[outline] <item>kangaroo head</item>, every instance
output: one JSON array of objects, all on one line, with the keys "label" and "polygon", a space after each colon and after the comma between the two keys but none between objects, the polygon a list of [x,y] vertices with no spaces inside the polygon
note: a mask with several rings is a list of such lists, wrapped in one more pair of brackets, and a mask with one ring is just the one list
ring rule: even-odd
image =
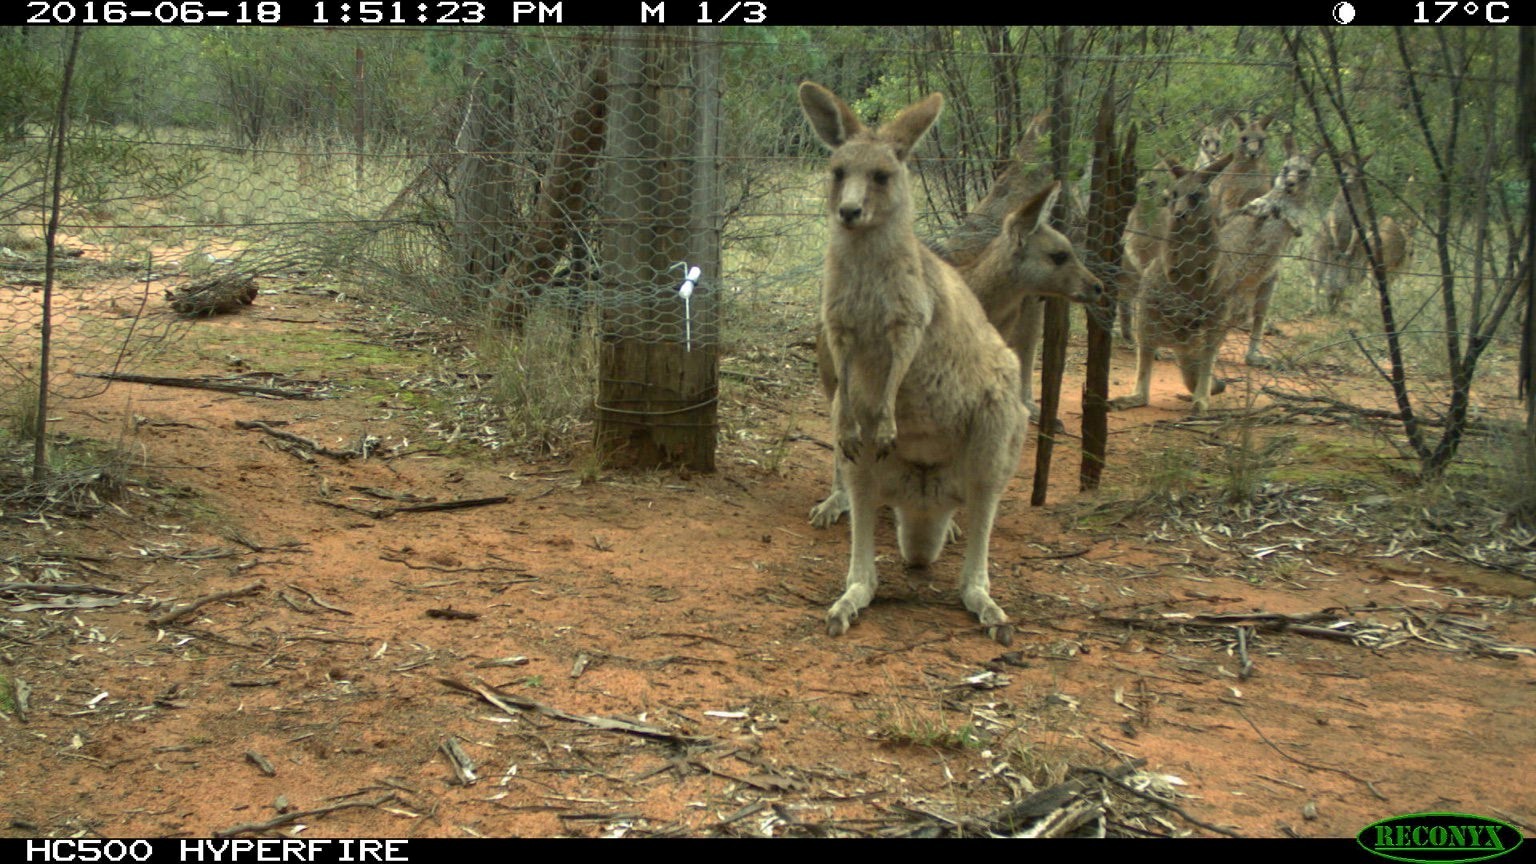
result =
[{"label": "kangaroo head", "polygon": [[818,136],[832,152],[829,162],[830,180],[828,198],[829,211],[844,230],[857,231],[889,223],[911,222],[911,201],[908,168],[909,156],[938,117],[943,105],[943,95],[935,93],[905,108],[876,131],[865,127],[846,103],[823,86],[807,81],[798,89],[802,110]]},{"label": "kangaroo head", "polygon": [[1240,132],[1237,150],[1239,157],[1249,160],[1255,160],[1264,157],[1268,136],[1267,128],[1275,116],[1271,114],[1245,124],[1240,115],[1234,115],[1233,122]]},{"label": "kangaroo head", "polygon": [[1365,178],[1364,167],[1373,154],[1360,157],[1352,153],[1341,154],[1340,161],[1340,183],[1341,191],[1354,189],[1362,186]]},{"label": "kangaroo head", "polygon": [[1212,217],[1213,211],[1210,201],[1209,184],[1233,161],[1235,154],[1229,153],[1202,169],[1192,171],[1173,161],[1169,161],[1168,169],[1174,180],[1164,189],[1163,197],[1170,225],[1176,227]]},{"label": "kangaroo head", "polygon": [[1050,213],[1063,186],[1058,179],[1024,202],[1005,218],[1001,236],[1007,243],[1013,281],[1026,296],[1059,296],[1075,302],[1097,304],[1103,296],[1103,285],[1081,262],[1068,238],[1049,224]]},{"label": "kangaroo head", "polygon": [[1315,159],[1320,151],[1315,150],[1309,154],[1303,154],[1297,149],[1293,134],[1287,133],[1283,140],[1287,157],[1275,179],[1274,186],[1283,190],[1285,194],[1296,197],[1305,195],[1309,187]]},{"label": "kangaroo head", "polygon": [[1207,125],[1200,130],[1197,136],[1198,149],[1204,161],[1209,162],[1219,158],[1223,149],[1223,135],[1220,127],[1215,125]]}]

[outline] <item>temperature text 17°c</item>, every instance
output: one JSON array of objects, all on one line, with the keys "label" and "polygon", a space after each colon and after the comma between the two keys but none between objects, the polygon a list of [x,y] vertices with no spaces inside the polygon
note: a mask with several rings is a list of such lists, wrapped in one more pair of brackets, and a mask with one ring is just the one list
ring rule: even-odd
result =
[{"label": "temperature text 17\u00b0c", "polygon": [[[698,15],[692,23],[701,24],[762,24],[767,22],[767,4],[758,0],[706,0],[697,3]],[[665,0],[657,0],[653,3],[640,0],[640,23],[665,24],[667,13]]]},{"label": "temperature text 17\u00b0c", "polygon": [[[1509,22],[1510,3],[1503,0],[1491,0],[1481,3],[1470,0],[1421,0],[1414,4],[1417,14],[1412,22],[1418,24],[1441,23],[1454,15],[1453,23],[1474,23],[1503,24]],[[1466,21],[1473,18],[1473,22]]]}]

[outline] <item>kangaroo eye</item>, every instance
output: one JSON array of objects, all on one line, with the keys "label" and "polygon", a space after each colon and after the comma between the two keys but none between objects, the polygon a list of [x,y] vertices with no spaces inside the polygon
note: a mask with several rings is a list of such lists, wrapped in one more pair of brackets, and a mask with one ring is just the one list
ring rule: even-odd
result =
[{"label": "kangaroo eye", "polygon": [[888,172],[882,171],[876,171],[872,174],[872,178],[877,185],[884,186],[887,184],[891,176]]},{"label": "kangaroo eye", "polygon": [[1050,255],[1050,259],[1055,266],[1061,266],[1066,264],[1070,257],[1068,253],[1064,252],[1055,252]]},{"label": "kangaroo eye", "polygon": [[1188,195],[1188,200],[1191,205],[1195,205],[1200,203],[1202,196],[1198,193],[1192,193]]},{"label": "kangaroo eye", "polygon": [[841,167],[835,167],[832,171],[833,179],[838,182],[844,181],[845,176],[845,170]]}]

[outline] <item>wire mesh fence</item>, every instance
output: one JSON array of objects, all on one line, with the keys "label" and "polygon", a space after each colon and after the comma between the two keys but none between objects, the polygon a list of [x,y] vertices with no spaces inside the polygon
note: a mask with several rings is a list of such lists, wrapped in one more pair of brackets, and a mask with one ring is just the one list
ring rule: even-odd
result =
[{"label": "wire mesh fence", "polygon": [[[938,247],[995,236],[1003,214],[986,209],[1011,166],[1029,185],[1063,179],[1061,221],[1096,275],[1122,293],[1122,315],[1143,310],[1124,337],[1184,350],[1247,329],[1248,352],[1188,387],[1221,389],[1223,377],[1241,377],[1246,407],[1266,389],[1425,415],[1407,445],[1422,461],[1438,458],[1437,425],[1519,414],[1470,385],[1483,358],[1495,392],[1509,393],[1530,198],[1512,131],[1524,108],[1515,97],[1513,36],[1496,30],[1449,30],[1450,55],[1416,32],[1150,28],[1086,28],[1064,43],[1059,27],[328,30],[111,28],[86,32],[64,183],[55,395],[72,398],[104,386],[79,374],[134,368],[182,322],[272,286],[321,282],[416,306],[493,334],[515,375],[560,375],[580,395],[571,406],[620,449],[706,466],[710,458],[683,437],[713,441],[721,354],[789,354],[813,336],[826,224],[820,201],[822,154],[794,107],[794,86],[809,77],[856,99],[861,116],[881,118],[925,92],[944,91],[948,106],[917,158],[920,233]],[[0,395],[11,401],[35,384],[49,120],[67,30],[4,31],[0,248]],[[1127,132],[1141,182],[1130,228],[1107,237],[1091,202],[1102,105]],[[1203,232],[1173,226],[1184,177],[1196,178],[1210,215]],[[555,386],[529,379],[521,402]],[[1108,395],[1135,394],[1125,373]]]}]

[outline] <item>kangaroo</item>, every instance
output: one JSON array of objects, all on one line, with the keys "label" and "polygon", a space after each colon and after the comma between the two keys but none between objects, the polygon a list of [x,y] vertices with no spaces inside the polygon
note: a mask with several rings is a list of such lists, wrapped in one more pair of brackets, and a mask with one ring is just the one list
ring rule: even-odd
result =
[{"label": "kangaroo", "polygon": [[1174,162],[1167,168],[1174,179],[1165,192],[1160,256],[1143,270],[1136,309],[1137,379],[1134,393],[1110,401],[1116,411],[1148,404],[1155,348],[1172,347],[1182,370],[1185,384],[1192,394],[1194,413],[1206,412],[1212,392],[1220,392],[1224,385],[1213,381],[1214,363],[1229,324],[1231,303],[1214,278],[1218,261],[1216,242],[1217,227],[1210,185],[1233,159],[1233,154],[1227,154],[1200,171],[1191,171]]},{"label": "kangaroo", "polygon": [[1042,335],[1043,307],[1040,301],[1047,297],[1061,297],[1073,302],[1094,305],[1103,299],[1103,285],[1081,261],[1067,237],[1049,225],[1049,217],[1061,187],[1060,181],[1055,181],[1008,216],[1001,231],[970,266],[959,271],[981,303],[988,318],[1017,354],[1021,365],[1021,398],[1030,418],[1037,421],[1040,411],[1034,399],[1034,374]]},{"label": "kangaroo", "polygon": [[[1122,237],[1121,277],[1118,294],[1118,316],[1122,340],[1128,344],[1134,341],[1133,311],[1140,286],[1142,270],[1159,257],[1161,245],[1161,219],[1154,210],[1150,216],[1139,206],[1132,210]],[[1138,181],[1138,186],[1156,196],[1156,181],[1150,173]]]},{"label": "kangaroo", "polygon": [[1363,194],[1364,167],[1372,155],[1361,158],[1353,154],[1342,154],[1339,160],[1340,166],[1339,189],[1325,217],[1315,243],[1313,261],[1314,294],[1330,313],[1337,311],[1343,299],[1345,290],[1352,281],[1350,276],[1352,252],[1358,245],[1351,207],[1363,222],[1366,217]]},{"label": "kangaroo", "polygon": [[[1411,216],[1399,220],[1391,216],[1383,216],[1379,221],[1378,226],[1384,270],[1391,276],[1400,272],[1402,267],[1412,258],[1414,233],[1416,222]],[[1362,274],[1369,265],[1363,246],[1357,243],[1357,255]]]},{"label": "kangaroo", "polygon": [[[1103,296],[1103,285],[1080,261],[1069,239],[1049,225],[1049,215],[1062,188],[1060,181],[1055,181],[1025,201],[1005,217],[1000,233],[957,270],[979,302],[992,326],[1006,338],[1020,360],[1022,381],[1019,397],[1031,418],[1038,418],[1039,410],[1033,399],[1033,377],[1042,324],[1040,299],[1049,296],[1063,297],[1073,302],[1097,304]],[[811,523],[816,527],[830,527],[848,512],[849,503],[839,461],[835,460],[831,493],[811,510]],[[829,399],[834,398],[839,380],[825,338],[818,341],[818,357],[822,386]]]},{"label": "kangaroo", "polygon": [[829,233],[820,318],[839,383],[832,405],[833,422],[851,507],[851,554],[844,592],[825,614],[829,635],[841,635],[872,600],[877,586],[874,537],[876,511],[885,503],[895,510],[900,551],[909,567],[927,567],[940,552],[955,509],[964,506],[967,535],[960,590],[962,601],[994,639],[1008,643],[1013,635],[1007,616],[990,596],[988,550],[998,502],[1018,466],[1027,420],[1020,399],[1019,363],[957,271],[918,241],[914,229],[908,159],[942,110],[943,96],[936,93],[907,107],[877,130],[867,129],[845,102],[819,84],[804,82],[799,89],[800,106],[813,129],[831,151],[828,191]]},{"label": "kangaroo", "polygon": [[1223,219],[1249,201],[1265,194],[1271,186],[1273,175],[1266,158],[1268,134],[1267,128],[1275,117],[1271,114],[1246,123],[1240,115],[1234,115],[1230,121],[1239,131],[1239,139],[1232,161],[1211,186],[1211,193],[1215,201],[1215,212],[1218,219]]},{"label": "kangaroo", "polygon": [[[1411,217],[1399,220],[1391,216],[1381,216],[1377,223],[1380,251],[1384,272],[1389,276],[1396,275],[1411,257],[1414,222]],[[1355,236],[1350,246],[1342,256],[1345,263],[1345,269],[1342,275],[1346,286],[1352,288],[1370,272],[1371,261],[1366,249],[1369,233],[1364,239],[1355,231]]]},{"label": "kangaroo", "polygon": [[[1134,208],[1122,238],[1122,272],[1124,276],[1118,293],[1120,330],[1122,338],[1127,344],[1134,339],[1133,324],[1133,310],[1142,270],[1160,255],[1160,221],[1156,218],[1151,218],[1140,208]],[[1201,171],[1221,157],[1224,143],[1221,124],[1203,126],[1194,137],[1198,147],[1193,170]],[[1149,173],[1138,185],[1144,186],[1150,194],[1156,192],[1156,181]],[[1159,152],[1159,159],[1165,165],[1169,164],[1168,157]]]},{"label": "kangaroo", "polygon": [[1298,151],[1293,136],[1288,134],[1283,141],[1287,157],[1267,194],[1250,201],[1227,217],[1218,234],[1218,280],[1223,290],[1232,294],[1235,301],[1234,312],[1251,311],[1251,328],[1245,362],[1251,366],[1267,366],[1271,363],[1261,352],[1268,306],[1274,291],[1280,257],[1290,243],[1302,234],[1301,221],[1309,192],[1314,162],[1321,150],[1304,155]]}]

